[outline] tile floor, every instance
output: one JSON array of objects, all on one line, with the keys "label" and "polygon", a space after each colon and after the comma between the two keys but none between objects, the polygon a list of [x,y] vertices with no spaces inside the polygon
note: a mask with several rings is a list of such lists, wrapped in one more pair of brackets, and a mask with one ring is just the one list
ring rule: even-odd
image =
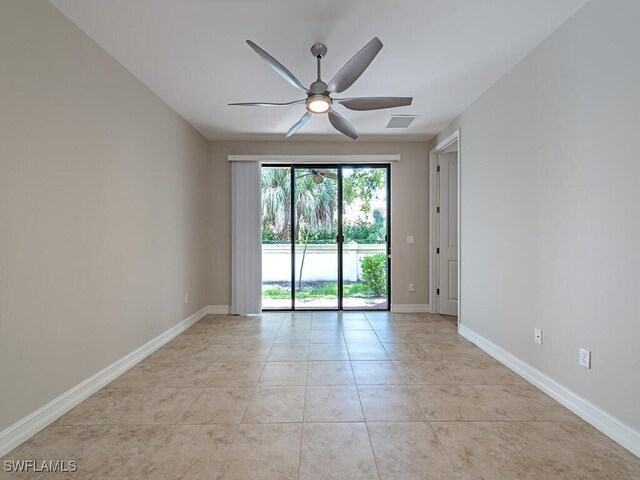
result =
[{"label": "tile floor", "polygon": [[[2,459],[7,460],[76,460],[79,471],[66,477],[81,479],[340,479],[547,479],[640,479],[640,460],[459,336],[451,319],[427,314],[351,313],[270,313],[257,317],[208,316]],[[34,474],[21,475],[0,471],[1,478],[33,478]],[[36,478],[65,478],[60,474],[42,474]]]}]

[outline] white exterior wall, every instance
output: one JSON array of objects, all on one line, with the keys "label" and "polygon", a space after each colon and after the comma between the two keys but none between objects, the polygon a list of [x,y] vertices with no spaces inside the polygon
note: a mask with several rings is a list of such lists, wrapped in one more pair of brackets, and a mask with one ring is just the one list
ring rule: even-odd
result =
[{"label": "white exterior wall", "polygon": [[[303,270],[303,281],[337,281],[337,270],[338,266],[337,253],[337,245],[333,244],[325,245],[315,245],[308,245]],[[291,281],[291,247],[287,244],[262,244],[262,262],[263,282],[280,282]],[[343,264],[343,273],[345,281],[354,282],[361,280],[362,274],[362,261],[364,257],[385,252],[385,244],[373,244],[369,245],[350,243],[345,243],[343,250],[344,257]],[[297,277],[302,259],[304,246],[296,246],[296,263]]]}]

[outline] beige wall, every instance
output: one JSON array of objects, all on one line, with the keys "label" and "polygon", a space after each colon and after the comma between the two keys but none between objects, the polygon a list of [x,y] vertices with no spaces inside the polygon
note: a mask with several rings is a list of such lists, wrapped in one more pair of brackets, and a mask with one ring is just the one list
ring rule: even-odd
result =
[{"label": "beige wall", "polygon": [[[226,156],[232,154],[274,155],[363,154],[401,154],[401,161],[392,163],[392,216],[392,304],[429,304],[428,279],[428,147],[426,143],[326,142],[273,141],[269,142],[211,142],[210,154],[211,166],[211,199],[216,230],[212,234],[215,254],[210,263],[210,283],[211,305],[226,305],[230,304],[230,256],[231,200],[230,187],[230,166]],[[405,238],[409,235],[415,236],[415,244],[408,245]],[[408,292],[408,283],[415,283],[415,293]]]},{"label": "beige wall", "polygon": [[[209,300],[206,287],[207,227],[209,204],[207,141],[45,0],[2,0],[0,8],[0,431],[203,307]],[[183,293],[190,293],[189,305],[183,304]]]},{"label": "beige wall", "polygon": [[[640,294],[640,144],[637,139],[640,126],[640,64],[638,60],[640,3],[634,0],[593,0],[463,113],[439,138],[443,139],[453,129],[461,127],[461,234],[461,322],[636,429],[640,428]],[[589,371],[578,365],[579,346],[592,350],[593,369]],[[543,346],[533,344],[534,326],[543,329]]]}]

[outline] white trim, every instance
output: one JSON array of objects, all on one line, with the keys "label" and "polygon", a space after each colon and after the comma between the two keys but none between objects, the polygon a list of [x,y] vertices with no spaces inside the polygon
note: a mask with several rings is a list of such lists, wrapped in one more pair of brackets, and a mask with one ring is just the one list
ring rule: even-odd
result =
[{"label": "white trim", "polygon": [[640,456],[640,432],[631,427],[586,399],[577,394],[540,371],[519,359],[501,347],[463,325],[459,325],[459,333],[497,360],[515,372],[566,407],[587,422],[637,456]]},{"label": "white trim", "polygon": [[437,219],[436,208],[437,198],[436,194],[437,190],[437,176],[438,150],[432,149],[429,153],[429,203],[428,207],[429,221],[429,267],[428,271],[429,277],[429,299],[431,308],[430,313],[437,313],[436,277],[437,261],[437,257],[435,253],[437,242]]},{"label": "white trim", "polygon": [[229,314],[230,310],[230,306],[228,305],[211,305],[205,308],[207,308],[207,314],[210,315],[225,315]]},{"label": "white trim", "polygon": [[429,304],[391,304],[391,313],[429,313],[431,310]]},{"label": "white trim", "polygon": [[212,311],[217,309],[217,306],[206,306],[135,350],[75,386],[29,415],[4,430],[0,434],[0,457],[5,455],[74,407],[122,374],[159,348],[186,330]]},{"label": "white trim", "polygon": [[442,141],[437,144],[432,151],[442,151],[444,150],[457,140],[459,141],[460,137],[460,129],[457,129],[448,136]]},{"label": "white trim", "polygon": [[462,146],[461,143],[461,130],[457,129],[434,147],[429,153],[429,205],[428,209],[429,213],[429,273],[430,313],[437,313],[436,276],[437,263],[436,248],[436,236],[437,232],[436,211],[437,204],[436,191],[436,171],[438,163],[438,154],[445,150],[455,142],[458,142],[457,160],[458,164],[457,192],[458,208],[457,214],[458,230],[458,314],[458,324],[462,323],[461,268],[462,259],[461,254],[461,178],[462,174],[461,155]]},{"label": "white trim", "polygon": [[247,162],[251,161],[255,161],[263,163],[280,163],[284,164],[307,163],[377,163],[396,162],[401,160],[400,154],[386,154],[384,155],[228,155],[228,161],[233,162],[243,161]]}]

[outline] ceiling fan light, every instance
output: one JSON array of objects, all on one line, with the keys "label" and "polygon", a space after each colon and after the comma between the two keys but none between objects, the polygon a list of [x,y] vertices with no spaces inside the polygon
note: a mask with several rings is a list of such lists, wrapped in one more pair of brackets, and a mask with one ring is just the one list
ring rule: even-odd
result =
[{"label": "ceiling fan light", "polygon": [[312,95],[307,98],[306,105],[308,112],[319,114],[328,112],[331,108],[331,98],[326,95]]}]

